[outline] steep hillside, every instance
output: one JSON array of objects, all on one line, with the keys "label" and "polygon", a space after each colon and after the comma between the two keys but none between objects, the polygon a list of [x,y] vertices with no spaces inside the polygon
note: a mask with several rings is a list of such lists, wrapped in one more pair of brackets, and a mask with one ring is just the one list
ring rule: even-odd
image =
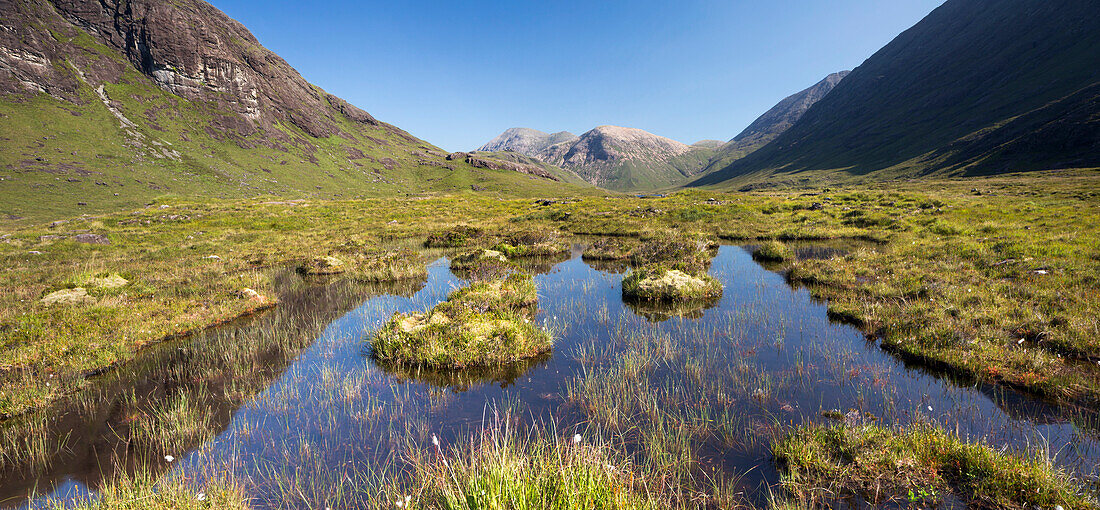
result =
[{"label": "steep hillside", "polygon": [[535,192],[560,183],[513,172],[480,168],[445,159],[446,153],[308,83],[281,58],[264,48],[246,28],[202,0],[155,1],[151,0],[11,0],[0,2],[0,142],[0,217],[47,218],[133,206],[166,194],[233,198],[265,195],[331,198],[477,189],[513,193]]},{"label": "steep hillside", "polygon": [[949,0],[912,28],[907,30],[857,68],[777,139],[746,157],[699,179],[695,184],[703,184],[867,178],[876,179],[930,175],[976,175],[1052,168],[1100,166],[1100,20],[1094,0],[1057,0],[1040,3],[1028,0]]},{"label": "steep hillside", "polygon": [[545,138],[532,138],[541,132],[519,128],[510,129],[482,148],[495,147],[520,153],[574,172],[587,182],[603,188],[622,191],[635,191],[650,190],[677,185],[701,171],[715,152],[707,144],[691,146],[638,129],[613,126],[601,126],[587,132],[576,138],[553,144],[535,150]]}]

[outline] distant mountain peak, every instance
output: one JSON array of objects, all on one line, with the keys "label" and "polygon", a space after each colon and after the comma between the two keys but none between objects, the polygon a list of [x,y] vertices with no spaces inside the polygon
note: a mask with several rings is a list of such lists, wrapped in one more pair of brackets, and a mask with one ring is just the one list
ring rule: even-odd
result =
[{"label": "distant mountain peak", "polygon": [[578,136],[565,132],[551,134],[528,128],[511,128],[481,147],[480,151],[511,151],[571,170],[590,183],[611,189],[632,190],[674,185],[700,170],[713,152],[711,148],[692,146],[639,129],[612,125],[600,125]]}]

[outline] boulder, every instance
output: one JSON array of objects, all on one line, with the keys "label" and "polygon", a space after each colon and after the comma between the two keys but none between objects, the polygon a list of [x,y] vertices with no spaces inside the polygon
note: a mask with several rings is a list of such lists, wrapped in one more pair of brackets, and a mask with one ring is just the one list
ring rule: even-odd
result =
[{"label": "boulder", "polygon": [[106,236],[97,234],[84,233],[82,234],[78,234],[72,238],[73,240],[79,243],[91,244],[108,245],[112,243]]}]

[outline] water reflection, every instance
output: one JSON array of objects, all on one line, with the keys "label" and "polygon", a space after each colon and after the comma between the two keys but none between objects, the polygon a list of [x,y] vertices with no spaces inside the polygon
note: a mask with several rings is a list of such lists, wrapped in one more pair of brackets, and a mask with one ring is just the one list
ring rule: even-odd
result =
[{"label": "water reflection", "polygon": [[[152,456],[175,455],[173,464],[154,459],[157,469],[199,474],[211,466],[223,466],[251,482],[255,507],[350,507],[369,503],[368,474],[399,462],[401,449],[429,443],[433,434],[453,442],[478,429],[489,405],[506,405],[528,420],[551,421],[560,431],[589,426],[622,433],[623,445],[641,464],[665,457],[645,438],[670,437],[684,441],[660,445],[692,457],[691,477],[720,476],[760,504],[778,477],[769,455],[768,438],[801,423],[827,420],[822,414],[857,412],[885,424],[935,423],[968,438],[1011,449],[1047,444],[1056,462],[1080,476],[1094,475],[1099,457],[1097,436],[1080,428],[1088,415],[1039,402],[999,387],[984,386],[900,363],[853,327],[829,321],[825,305],[752,261],[748,249],[723,245],[709,270],[726,287],[720,300],[697,308],[655,309],[622,302],[621,272],[581,260],[576,249],[568,259],[534,266],[540,301],[535,320],[556,332],[553,354],[499,372],[441,372],[378,366],[364,352],[364,341],[394,314],[429,309],[465,282],[448,270],[446,258],[431,264],[427,281],[389,289],[338,282],[313,287],[291,279],[285,284],[299,294],[263,317],[165,347],[118,372],[69,410],[59,410],[54,439],[72,433],[67,451],[55,455],[47,468],[5,470],[0,486],[4,506],[18,505],[31,491],[66,496],[97,487],[103,476]],[[187,427],[161,428],[181,434],[140,434],[134,429],[165,410],[197,410],[203,433],[190,435]]]}]

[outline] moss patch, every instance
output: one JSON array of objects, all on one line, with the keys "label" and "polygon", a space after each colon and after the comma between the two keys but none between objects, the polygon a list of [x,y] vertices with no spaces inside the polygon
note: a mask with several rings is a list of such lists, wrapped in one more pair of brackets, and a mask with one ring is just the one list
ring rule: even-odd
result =
[{"label": "moss patch", "polygon": [[657,266],[644,268],[632,271],[624,279],[622,285],[623,298],[651,301],[676,301],[709,300],[720,298],[722,292],[722,288],[719,282],[708,275],[694,275],[686,273],[680,270]]},{"label": "moss patch", "polygon": [[772,262],[781,262],[795,259],[795,253],[790,247],[779,241],[771,240],[773,241],[766,241],[753,252],[753,258],[758,260]]},{"label": "moss patch", "polygon": [[476,283],[452,293],[449,300],[424,313],[396,314],[374,337],[370,343],[375,357],[384,362],[444,368],[458,368],[472,366],[493,366],[515,362],[547,352],[552,348],[553,340],[547,332],[530,321],[520,310],[536,302],[534,283],[529,275],[511,275],[506,278]]},{"label": "moss patch", "polygon": [[848,427],[807,426],[799,428],[774,446],[775,456],[786,472],[782,485],[803,502],[817,504],[845,496],[857,496],[876,506],[901,502],[935,504],[948,492],[972,506],[988,508],[1054,508],[1056,504],[1068,509],[1095,508],[1095,503],[1076,491],[1076,486],[1046,460],[1013,455],[995,451],[987,445],[968,443],[940,429],[920,428],[899,432],[872,425]]}]

